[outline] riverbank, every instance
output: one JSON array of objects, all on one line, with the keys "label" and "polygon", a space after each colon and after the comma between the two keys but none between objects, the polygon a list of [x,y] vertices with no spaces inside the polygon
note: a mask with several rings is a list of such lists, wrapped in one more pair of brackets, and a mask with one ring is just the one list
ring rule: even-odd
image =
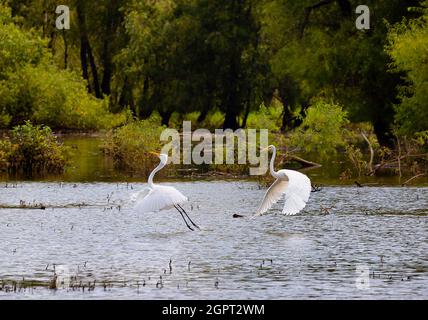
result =
[{"label": "riverbank", "polygon": [[[104,134],[97,132],[89,133],[56,133],[58,140],[70,149],[70,162],[63,174],[51,174],[41,177],[31,178],[4,173],[0,173],[0,181],[4,184],[22,180],[35,181],[92,182],[144,182],[148,179],[144,174],[115,168],[113,160],[105,155],[102,148]],[[400,186],[413,176],[409,175],[401,177],[393,175],[379,176],[343,177],[342,173],[350,169],[350,164],[339,158],[322,166],[301,170],[310,177],[314,185],[330,185],[393,186]],[[192,167],[171,169],[165,168],[165,177],[157,177],[157,181],[190,181],[199,180],[203,181],[220,180],[236,180],[260,182],[264,184],[271,182],[268,172],[265,176],[251,176],[222,171],[207,171],[206,166],[196,166]],[[428,186],[428,178],[422,176],[414,179],[405,185],[409,186]]]}]

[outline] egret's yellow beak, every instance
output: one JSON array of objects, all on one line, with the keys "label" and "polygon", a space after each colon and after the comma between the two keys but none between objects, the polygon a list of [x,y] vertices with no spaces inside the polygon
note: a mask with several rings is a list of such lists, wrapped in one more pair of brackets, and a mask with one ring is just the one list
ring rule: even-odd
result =
[{"label": "egret's yellow beak", "polygon": [[265,148],[260,150],[260,152],[263,152],[269,150],[269,147],[267,147]]},{"label": "egret's yellow beak", "polygon": [[161,155],[159,153],[150,151],[149,153],[153,155],[155,155],[159,157]]}]

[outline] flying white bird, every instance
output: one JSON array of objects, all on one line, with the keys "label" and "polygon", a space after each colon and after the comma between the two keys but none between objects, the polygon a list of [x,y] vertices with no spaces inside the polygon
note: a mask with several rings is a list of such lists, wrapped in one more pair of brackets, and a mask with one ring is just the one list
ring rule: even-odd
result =
[{"label": "flying white bird", "polygon": [[288,215],[294,215],[301,211],[305,207],[310,195],[312,189],[310,179],[305,175],[297,171],[284,169],[277,171],[274,170],[274,163],[276,155],[276,146],[271,145],[266,149],[274,151],[270,163],[270,172],[273,177],[276,178],[275,182],[270,186],[265,195],[262,202],[256,212],[256,215],[261,215],[270,209],[273,204],[275,203],[285,194],[284,207],[282,213]]},{"label": "flying white bird", "polygon": [[185,219],[184,215],[188,218],[191,224],[196,228],[200,229],[190,218],[184,209],[179,205],[189,200],[182,193],[173,187],[169,186],[163,186],[154,184],[153,181],[154,175],[159,171],[167,164],[168,158],[167,154],[159,154],[152,152],[150,153],[157,155],[160,159],[160,163],[150,174],[148,180],[148,186],[139,192],[132,195],[132,198],[135,202],[135,209],[139,212],[143,213],[152,212],[157,212],[163,210],[174,208],[179,212],[188,228],[193,231],[194,230]]}]

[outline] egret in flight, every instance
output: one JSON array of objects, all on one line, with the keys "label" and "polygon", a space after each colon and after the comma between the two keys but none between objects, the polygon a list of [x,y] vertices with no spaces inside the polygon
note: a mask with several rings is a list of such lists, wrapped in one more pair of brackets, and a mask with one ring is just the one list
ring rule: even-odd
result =
[{"label": "egret in flight", "polygon": [[[309,178],[305,175],[297,171],[284,169],[276,171],[274,169],[274,163],[276,155],[276,147],[270,144],[267,149],[273,151],[272,157],[270,163],[270,174],[277,180],[270,186],[265,195],[262,202],[256,212],[256,215],[261,215],[268,211],[274,203],[275,203],[285,194],[284,208],[283,208],[282,213],[288,215],[294,215],[301,211],[305,207],[311,192],[311,183]],[[265,149],[261,151],[267,151]]]},{"label": "egret in flight", "polygon": [[157,155],[160,159],[160,163],[150,174],[148,180],[148,186],[139,192],[133,195],[132,198],[135,202],[136,200],[135,207],[136,210],[143,213],[150,212],[157,212],[163,210],[169,209],[174,207],[180,214],[188,228],[193,231],[194,230],[185,219],[185,215],[194,227],[200,229],[190,218],[184,209],[179,205],[189,200],[182,193],[173,187],[169,186],[163,186],[155,184],[153,182],[154,175],[159,171],[167,164],[168,158],[167,154],[159,154],[152,152],[150,153]]}]

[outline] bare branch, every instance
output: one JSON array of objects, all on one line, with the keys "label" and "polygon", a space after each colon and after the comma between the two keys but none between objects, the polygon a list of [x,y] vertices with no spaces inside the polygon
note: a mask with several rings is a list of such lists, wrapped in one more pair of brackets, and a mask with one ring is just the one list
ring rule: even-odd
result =
[{"label": "bare branch", "polygon": [[422,174],[418,174],[407,180],[401,185],[404,186],[410,182],[411,181],[419,177],[425,176],[425,173],[420,173]]},{"label": "bare branch", "polygon": [[316,9],[323,6],[334,2],[336,0],[321,0],[320,2],[311,6],[305,8],[305,14],[304,19],[301,25],[300,32],[300,37],[303,37],[304,32],[304,28],[305,30],[307,23],[308,25],[310,15],[313,9]]},{"label": "bare branch", "polygon": [[288,158],[291,160],[293,160],[299,163],[306,168],[311,167],[321,167],[322,165],[318,163],[312,162],[308,160],[304,159],[294,155],[293,155]]},{"label": "bare branch", "polygon": [[373,168],[374,152],[374,151],[371,143],[364,132],[361,132],[361,134],[364,139],[367,143],[369,147],[370,153],[370,160],[368,166],[369,166],[370,174],[371,176],[374,172]]}]

